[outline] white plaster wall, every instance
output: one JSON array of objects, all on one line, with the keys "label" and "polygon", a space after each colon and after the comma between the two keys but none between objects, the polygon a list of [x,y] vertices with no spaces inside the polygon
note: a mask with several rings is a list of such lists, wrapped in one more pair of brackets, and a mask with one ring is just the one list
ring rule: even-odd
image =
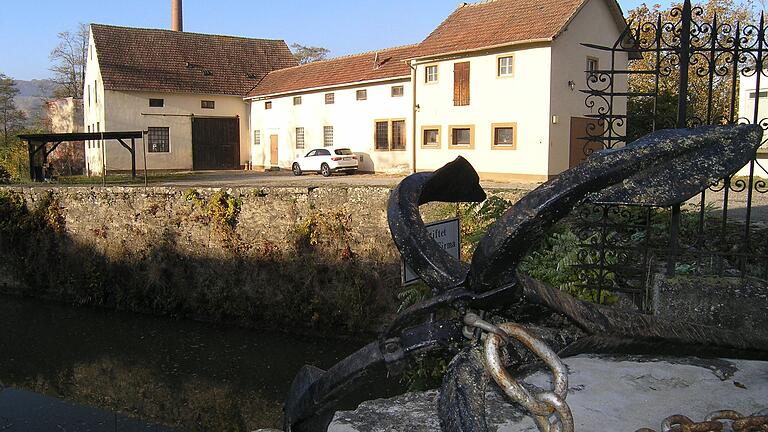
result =
[{"label": "white plaster wall", "polygon": [[80,99],[75,99],[70,97],[49,101],[46,106],[46,114],[50,124],[51,132],[56,133],[67,133],[82,132],[84,120],[83,115],[83,101]]},{"label": "white plaster wall", "polygon": [[[83,131],[87,132],[90,125],[92,133],[96,131],[96,125],[98,124],[101,131],[105,131],[105,111],[103,81],[98,61],[98,57],[92,33],[89,38],[89,47],[88,60],[86,66],[85,83],[83,91]],[[102,172],[102,161],[101,144],[96,141],[86,141],[85,146],[86,172],[93,174],[98,174]],[[93,94],[98,93],[98,100]]]},{"label": "white plaster wall", "polygon": [[[524,179],[541,180],[546,178],[548,171],[550,76],[551,55],[549,45],[541,45],[490,51],[448,60],[420,63],[417,67],[417,102],[420,108],[417,114],[417,170],[434,170],[461,155],[471,162],[479,173],[501,173],[517,175]],[[470,106],[454,106],[454,63],[470,61]],[[492,149],[492,127],[493,123],[517,123],[517,145],[515,150],[502,150]],[[449,125],[470,125],[475,127],[474,149],[453,149],[449,147]],[[421,129],[423,125],[441,127],[441,147],[437,149],[421,149],[422,134]],[[514,53],[514,77],[497,77],[497,56]],[[425,66],[438,64],[438,83],[425,84]]]},{"label": "white plaster wall", "polygon": [[[755,103],[758,103],[758,122],[768,118],[768,98],[750,99],[749,94],[756,91],[757,85],[757,76],[746,76],[742,74],[740,78],[739,103],[738,117],[744,121],[753,122],[754,118],[754,111]],[[753,175],[756,177],[768,178],[768,143],[765,131],[763,137],[763,145],[758,151],[757,156],[757,160],[759,164],[755,164]],[[768,77],[763,75],[760,79],[760,92],[768,92]],[[750,176],[750,164],[748,164],[735,174],[739,176]]]},{"label": "white plaster wall", "polygon": [[[551,122],[550,147],[550,161],[549,174],[554,175],[568,169],[569,162],[571,117],[585,117],[586,114],[597,113],[596,108],[590,109],[585,104],[586,95],[579,90],[588,89],[586,81],[587,77],[585,70],[588,56],[598,58],[600,69],[611,69],[612,60],[610,52],[597,50],[581,46],[582,42],[608,46],[612,46],[620,36],[621,32],[611,14],[605,0],[590,0],[580,11],[561,35],[552,43],[552,72],[551,89],[552,101],[550,119],[554,116],[559,117],[556,124]],[[613,113],[618,114],[626,114],[626,97],[615,98]],[[613,67],[618,70],[626,70],[628,61],[626,53],[618,53]],[[615,91],[626,91],[627,85],[626,76],[617,75],[614,81]],[[625,125],[618,125],[613,129],[620,135],[625,135]],[[576,84],[573,91],[568,85],[568,81],[572,81]]]},{"label": "white plaster wall", "polygon": [[[252,163],[254,167],[270,167],[270,135],[278,135],[278,166],[283,169],[290,169],[292,161],[300,154],[305,154],[312,149],[323,147],[323,126],[334,126],[334,147],[345,147],[362,156],[360,171],[379,172],[406,172],[410,166],[411,145],[412,89],[409,81],[398,80],[381,83],[292,94],[283,97],[250,100],[251,128],[249,143],[253,143],[254,131],[259,131],[262,143],[252,147]],[[374,151],[374,121],[387,119],[406,119],[406,151]],[[305,133],[305,149],[295,149],[295,129],[303,126]],[[403,97],[391,97],[391,86],[404,86]],[[361,101],[356,100],[356,90],[367,89],[367,100]],[[335,93],[335,104],[325,104],[325,93]],[[294,96],[302,96],[302,105],[293,105]],[[264,109],[267,101],[272,102],[272,109]]]},{"label": "white plaster wall", "polygon": [[[145,130],[149,127],[170,127],[170,151],[166,153],[147,153],[147,168],[153,170],[189,170],[193,169],[192,146],[192,117],[240,117],[240,165],[246,165],[250,157],[250,151],[247,118],[247,108],[241,97],[236,96],[143,92],[106,91],[106,125],[109,131],[126,131]],[[117,141],[107,143],[107,170],[129,170],[131,166],[130,154]],[[149,98],[164,99],[164,107],[160,108],[149,107]],[[140,141],[137,145],[137,167],[143,169],[143,158]],[[215,109],[201,109],[201,100],[211,100],[215,102]]]}]

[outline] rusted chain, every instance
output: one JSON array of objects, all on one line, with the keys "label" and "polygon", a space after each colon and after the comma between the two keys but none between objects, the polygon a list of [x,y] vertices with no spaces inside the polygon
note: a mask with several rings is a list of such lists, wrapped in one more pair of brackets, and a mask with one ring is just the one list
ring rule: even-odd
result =
[{"label": "rusted chain", "polygon": [[[533,414],[537,425],[541,432],[574,432],[574,423],[572,413],[566,401],[568,382],[567,370],[555,352],[544,343],[529,333],[521,326],[511,323],[506,323],[496,326],[481,319],[473,314],[467,314],[464,321],[468,326],[480,329],[487,332],[485,343],[485,364],[490,375],[501,388],[507,396]],[[552,372],[553,376],[553,387],[551,391],[543,391],[533,395],[510,375],[502,363],[500,349],[511,337],[520,342],[545,362]]]},{"label": "rusted chain", "polygon": [[[719,432],[723,431],[744,432],[768,432],[768,410],[761,411],[750,416],[745,416],[736,411],[730,410],[721,410],[709,414],[704,421],[696,423],[686,416],[680,415],[674,415],[667,418],[662,422],[661,428],[661,432]],[[656,432],[655,430],[648,428],[641,428],[635,432]]]}]

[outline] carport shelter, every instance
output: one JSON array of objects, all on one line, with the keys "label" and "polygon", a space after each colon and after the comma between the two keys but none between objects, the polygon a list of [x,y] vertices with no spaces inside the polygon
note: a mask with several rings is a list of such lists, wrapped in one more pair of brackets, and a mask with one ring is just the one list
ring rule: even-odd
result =
[{"label": "carport shelter", "polygon": [[[18,137],[27,142],[29,158],[30,177],[32,181],[43,181],[45,177],[44,169],[48,162],[48,156],[61,144],[65,142],[71,142],[95,140],[117,140],[131,155],[132,162],[131,167],[132,178],[136,177],[136,139],[143,139],[143,131],[131,131],[129,132],[106,132],[84,133],[62,133],[40,134],[26,134],[18,135]],[[130,139],[130,144],[126,143]]]}]

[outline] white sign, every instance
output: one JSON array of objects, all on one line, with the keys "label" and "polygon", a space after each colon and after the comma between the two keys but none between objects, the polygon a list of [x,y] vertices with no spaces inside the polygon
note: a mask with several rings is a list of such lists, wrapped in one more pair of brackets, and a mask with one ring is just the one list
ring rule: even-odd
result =
[{"label": "white sign", "polygon": [[[460,223],[458,218],[426,224],[426,228],[431,238],[436,241],[441,248],[456,259],[460,259]],[[412,284],[420,280],[419,276],[403,261],[401,264],[401,281],[403,286]]]}]

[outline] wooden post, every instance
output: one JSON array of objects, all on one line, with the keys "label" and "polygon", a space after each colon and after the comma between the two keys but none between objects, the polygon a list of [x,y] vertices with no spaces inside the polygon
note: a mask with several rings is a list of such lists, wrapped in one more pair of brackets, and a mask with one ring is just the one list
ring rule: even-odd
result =
[{"label": "wooden post", "polygon": [[131,146],[132,166],[132,180],[135,180],[136,176],[136,157],[135,153],[136,149],[135,142],[135,138],[131,138]]},{"label": "wooden post", "polygon": [[34,170],[34,162],[33,157],[34,159],[33,146],[33,141],[29,140],[27,141],[29,160],[29,172],[30,180],[34,182],[35,181],[36,181]]},{"label": "wooden post", "polygon": [[142,131],[142,147],[143,151],[144,171],[144,182],[145,190],[148,185],[147,163],[146,154],[146,131]]},{"label": "wooden post", "polygon": [[102,153],[102,186],[106,186],[106,148],[103,136],[103,133],[101,133],[100,138],[100,145]]}]

